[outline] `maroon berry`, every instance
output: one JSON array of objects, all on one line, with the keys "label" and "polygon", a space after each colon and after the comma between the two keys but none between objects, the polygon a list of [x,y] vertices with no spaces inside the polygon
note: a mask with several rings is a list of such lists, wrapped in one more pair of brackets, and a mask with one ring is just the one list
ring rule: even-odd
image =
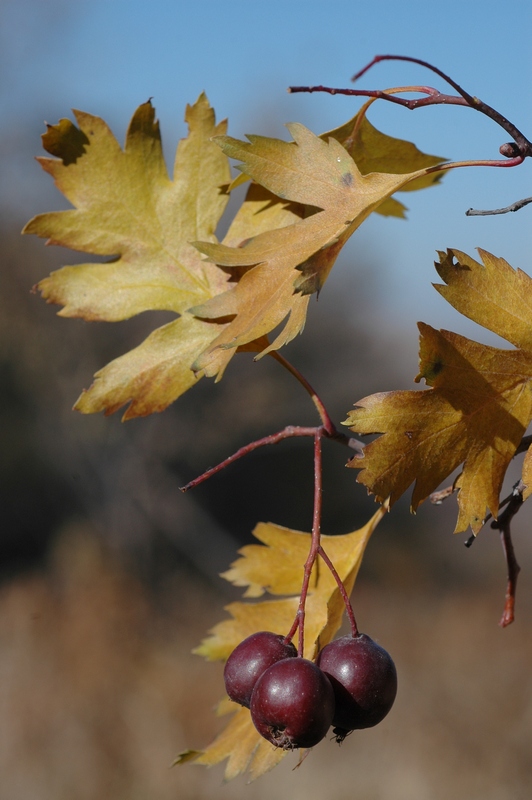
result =
[{"label": "maroon berry", "polygon": [[297,656],[296,648],[281,635],[265,631],[254,634],[245,639],[234,649],[225,665],[224,674],[225,686],[228,696],[234,701],[249,708],[252,692],[255,684],[264,671],[280,660]]},{"label": "maroon berry", "polygon": [[336,708],[333,720],[334,730],[339,742],[352,730],[371,727],[379,723],[389,712],[394,702],[397,690],[397,676],[394,662],[388,653],[364,633],[356,636],[347,635],[326,645],[319,654],[317,663],[330,679],[334,691]]},{"label": "maroon berry", "polygon": [[324,738],[330,726],[334,712],[334,693],[328,678],[313,662],[299,657],[286,659],[278,662],[265,671],[256,684],[252,694],[250,709],[253,722],[259,733],[277,747],[285,749],[306,748],[312,747]]}]

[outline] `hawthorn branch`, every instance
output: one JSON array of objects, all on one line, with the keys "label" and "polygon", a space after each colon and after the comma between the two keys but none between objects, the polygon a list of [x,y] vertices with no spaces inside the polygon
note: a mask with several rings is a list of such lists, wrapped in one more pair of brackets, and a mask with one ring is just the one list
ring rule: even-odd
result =
[{"label": "hawthorn branch", "polygon": [[[375,57],[371,62],[353,76],[353,81],[357,80],[377,63],[387,60],[405,61],[419,65],[435,73],[456,90],[458,95],[444,94],[431,87],[404,87],[402,91],[417,91],[427,96],[413,99],[398,97],[394,94],[380,90],[340,89],[321,85],[311,86],[290,86],[288,91],[292,93],[309,92],[324,92],[334,95],[338,94],[382,99],[402,106],[410,110],[435,105],[457,105],[467,107],[479,112],[490,118],[510,135],[515,142],[503,144],[500,149],[501,154],[508,158],[508,162],[494,162],[489,166],[516,166],[526,158],[532,156],[532,142],[511,122],[498,111],[465,90],[447,74],[428,62],[408,56],[382,55]],[[393,92],[401,91],[396,88]]]},{"label": "hawthorn branch", "polygon": [[[532,142],[511,122],[498,111],[465,90],[455,81],[443,71],[426,61],[412,57],[396,55],[378,55],[367,65],[353,76],[352,80],[355,81],[368,71],[372,67],[379,62],[388,60],[403,61],[419,65],[435,73],[456,90],[467,106],[491,118],[510,135],[516,144],[520,155],[524,158],[532,156]],[[517,154],[511,145],[512,155]]]},{"label": "hawthorn branch", "polygon": [[306,437],[315,436],[316,431],[322,431],[321,427],[288,426],[278,432],[267,436],[250,443],[244,446],[215,466],[210,468],[199,476],[182,487],[180,487],[180,491],[185,492],[194,487],[202,483],[234,462],[244,456],[263,446],[275,444],[285,439],[295,437]]},{"label": "hawthorn branch", "polygon": [[465,106],[469,105],[464,99],[455,95],[444,94],[431,87],[423,86],[402,87],[393,91],[398,92],[416,91],[426,95],[426,97],[409,99],[403,98],[384,90],[367,90],[330,87],[322,85],[288,87],[288,93],[312,93],[317,92],[328,93],[332,95],[342,95],[386,100],[411,110],[426,106],[443,104]]},{"label": "hawthorn branch", "polygon": [[429,499],[432,504],[436,505],[440,505],[449,497],[456,491],[454,484],[453,484],[446,487],[442,490],[437,491],[430,494]]},{"label": "hawthorn branch", "polygon": [[268,354],[288,371],[300,383],[311,398],[317,410],[322,422],[324,433],[328,438],[338,442],[347,446],[362,454],[365,446],[364,443],[339,431],[338,431],[326,409],[324,404],[317,393],[308,381],[296,367],[277,351],[273,351]]},{"label": "hawthorn branch", "polygon": [[272,351],[268,354],[294,376],[307,392],[311,398],[318,412],[324,428],[332,438],[343,435],[338,432],[327,411],[323,403],[317,393],[301,372],[277,351]]},{"label": "hawthorn branch", "polygon": [[509,206],[492,210],[478,210],[471,208],[466,211],[466,216],[481,216],[505,214],[510,212],[514,212],[519,210],[532,202],[532,197],[528,197],[515,202]]},{"label": "hawthorn branch", "polygon": [[[440,505],[457,491],[455,485],[451,484],[443,489],[434,492],[429,495],[430,503],[436,505]],[[532,444],[532,435],[528,435],[523,437],[515,451],[514,457],[527,451]],[[514,492],[514,491],[499,503],[499,510],[508,504],[513,496]],[[465,544],[468,548],[476,537],[472,536]],[[484,520],[484,524],[491,519],[492,514],[488,514]]]},{"label": "hawthorn branch", "polygon": [[[442,490],[432,493],[429,498],[431,503],[436,505],[440,505],[457,490],[454,484]],[[498,508],[499,510],[509,503],[514,495],[515,489],[519,484],[517,484],[513,491],[505,498],[500,502]],[[463,543],[467,548],[471,547],[474,542],[477,538],[478,534],[473,534]],[[494,516],[488,512],[482,523],[482,527]]]},{"label": "hawthorn branch", "polygon": [[520,480],[514,490],[506,508],[497,521],[491,522],[491,528],[499,530],[507,565],[507,583],[504,610],[499,625],[505,627],[514,621],[515,601],[517,581],[520,570],[516,557],[511,536],[511,522],[523,503],[523,493],[525,486]]},{"label": "hawthorn branch", "polygon": [[306,427],[289,425],[277,433],[271,434],[249,443],[244,446],[215,466],[208,469],[200,475],[179,489],[183,493],[195,487],[221,471],[237,460],[263,446],[276,444],[285,439],[296,437],[315,437],[332,439],[352,448],[357,452],[362,453],[364,449],[364,444],[339,432],[331,433],[323,426]]}]

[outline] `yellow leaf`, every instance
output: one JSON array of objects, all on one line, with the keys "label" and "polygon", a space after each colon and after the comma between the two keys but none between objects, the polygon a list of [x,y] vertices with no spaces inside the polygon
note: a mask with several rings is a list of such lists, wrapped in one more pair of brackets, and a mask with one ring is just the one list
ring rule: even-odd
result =
[{"label": "yellow leaf", "polygon": [[[226,607],[231,617],[215,626],[210,635],[195,651],[209,660],[226,660],[237,644],[253,633],[263,630],[285,633],[289,631],[297,613],[304,565],[310,546],[311,535],[268,523],[259,523],[253,533],[263,544],[246,546],[239,551],[241,556],[223,576],[235,585],[249,587],[243,596],[256,597],[266,592],[274,595],[285,595],[284,599],[269,600],[251,603],[235,602]],[[253,780],[274,766],[284,757],[285,751],[274,748],[259,735],[253,725],[248,709],[240,707],[220,735],[198,757],[195,751],[189,751],[179,762],[195,759],[195,763],[211,766],[229,758],[224,777],[230,779],[247,770]],[[319,649],[332,640],[341,623],[344,606],[337,584],[321,558],[314,567],[306,607],[305,636],[305,657],[314,659]],[[367,542],[388,508],[384,504],[361,529],[345,535],[321,537],[322,547],[336,567],[348,593],[352,591]],[[224,714],[234,704],[222,704]]]},{"label": "yellow leaf", "polygon": [[241,708],[236,711],[226,727],[204,752],[190,750],[180,754],[174,763],[181,764],[193,761],[198,765],[213,766],[227,759],[224,776],[225,780],[228,781],[247,771],[252,781],[277,765],[286,756],[286,751],[274,747],[259,735],[251,722],[248,708]]},{"label": "yellow leaf", "polygon": [[[123,151],[103,120],[83,112],[75,112],[78,127],[65,118],[42,135],[44,148],[56,158],[40,158],[39,162],[73,206],[72,210],[38,215],[23,230],[47,238],[49,242],[108,258],[106,262],[63,267],[37,285],[46,301],[63,305],[60,316],[116,322],[154,308],[185,316],[155,331],[140,346],[98,371],[94,384],[79,399],[75,407],[85,413],[112,412],[129,403],[124,419],[162,410],[204,375],[220,377],[236,350],[248,348],[263,355],[282,346],[304,329],[309,295],[321,288],[345,241],[372,210],[401,217],[405,208],[389,193],[419,179],[429,183],[438,179],[431,169],[441,159],[421,154],[414,146],[380,133],[365,120],[365,108],[344,126],[319,139],[300,125],[290,126],[296,141],[290,144],[263,137],[251,137],[251,145],[224,137],[225,123],[218,125],[204,95],[185,113],[190,135],[178,145],[172,181],[167,175],[158,124],[150,102],[142,104],[132,117]],[[228,198],[229,169],[227,158],[212,141],[217,138],[228,154],[243,158],[244,179],[253,175],[261,186],[254,182],[221,247],[213,235]],[[201,258],[191,242],[201,240],[201,249],[229,271]],[[280,322],[285,324],[271,344],[266,337]],[[345,145],[361,166],[360,173],[341,143]],[[365,169],[383,174],[364,180]]]},{"label": "yellow leaf", "polygon": [[532,495],[532,447],[529,447],[525,455],[522,470],[522,480],[525,485],[525,488],[523,492],[523,501],[527,500]]},{"label": "yellow leaf", "polygon": [[224,245],[232,247],[240,247],[249,239],[270,230],[285,227],[309,215],[307,208],[303,205],[282,200],[274,194],[259,184],[251,182],[244,201],[238,210],[223,241]]},{"label": "yellow leaf", "polygon": [[304,327],[309,295],[320,290],[346,241],[364,220],[396,191],[436,170],[437,166],[428,166],[404,174],[379,172],[363,175],[346,149],[332,136],[325,142],[300,124],[287,125],[294,141],[290,142],[250,135],[248,143],[221,136],[218,141],[226,154],[243,162],[238,168],[283,201],[299,204],[310,210],[310,214],[292,224],[261,232],[236,247],[197,241],[196,246],[216,264],[233,269],[247,269],[236,285],[190,311],[205,320],[236,316],[196,362],[195,367],[209,375],[216,374],[224,359],[224,350],[234,348],[267,334],[284,321],[285,325],[274,341],[260,355],[277,349],[292,339]]},{"label": "yellow leaf", "polygon": [[[363,176],[373,172],[379,172],[403,174],[433,166],[444,162],[446,158],[426,154],[420,151],[413,143],[384,134],[374,127],[366,117],[367,103],[353,118],[341,126],[324,134],[321,138],[333,137],[342,144],[352,157]],[[441,182],[444,172],[432,172],[411,181],[400,189],[400,191],[411,191],[426,188]],[[404,206],[393,198],[377,208],[376,212],[386,215],[403,216]]]},{"label": "yellow leaf", "polygon": [[190,306],[205,301],[226,289],[228,275],[217,267],[204,261],[190,242],[199,238],[215,242],[214,230],[229,198],[219,188],[231,179],[227,158],[210,139],[226,130],[225,123],[215,124],[214,113],[204,95],[185,112],[190,134],[178,145],[172,181],[168,176],[164,162],[158,122],[150,102],[141,105],[132,117],[123,151],[102,119],[82,112],[75,112],[79,128],[64,119],[43,136],[44,147],[61,159],[38,159],[75,209],[39,215],[28,223],[24,231],[48,238],[49,242],[111,258],[108,262],[65,267],[37,284],[47,302],[62,304],[61,316],[110,321],[122,320],[152,308],[168,310],[184,316],[154,332],[142,345],[101,370],[93,386],[80,397],[76,407],[86,413],[103,410],[109,413],[131,401],[126,418],[161,410],[197,381],[190,365],[224,327],[225,322],[207,323],[184,314]]},{"label": "yellow leaf", "polygon": [[412,502],[413,511],[452,472],[463,463],[463,471],[457,480],[459,513],[456,531],[463,531],[470,525],[475,534],[481,529],[487,508],[497,519],[500,492],[506,470],[532,418],[532,353],[530,331],[532,320],[532,282],[523,272],[514,270],[503,260],[482,252],[484,267],[458,251],[441,254],[438,270],[448,286],[437,288],[455,307],[481,324],[522,347],[512,351],[485,346],[446,331],[438,331],[420,322],[420,373],[415,380],[424,379],[431,389],[420,392],[404,391],[373,395],[358,402],[344,424],[360,434],[379,433],[383,435],[366,446],[363,456],[352,459],[349,465],[362,470],[357,479],[380,499],[390,496],[392,504],[415,480]]},{"label": "yellow leaf", "polygon": [[479,249],[483,264],[481,264],[459,250],[449,250],[445,253],[439,252],[440,262],[435,264],[439,275],[447,285],[434,285],[440,294],[458,311],[484,327],[494,332],[516,346],[532,351],[532,279],[520,269],[515,270],[503,259],[495,256],[484,250]]},{"label": "yellow leaf", "polygon": [[89,390],[83,392],[74,406],[81,413],[93,413],[103,411],[108,415],[129,403],[123,416],[124,420],[146,415],[163,410],[197,382],[198,378],[190,367],[193,362],[218,333],[220,326],[203,321],[185,313],[177,319],[153,331],[139,346],[111,362],[95,374],[95,380]]}]

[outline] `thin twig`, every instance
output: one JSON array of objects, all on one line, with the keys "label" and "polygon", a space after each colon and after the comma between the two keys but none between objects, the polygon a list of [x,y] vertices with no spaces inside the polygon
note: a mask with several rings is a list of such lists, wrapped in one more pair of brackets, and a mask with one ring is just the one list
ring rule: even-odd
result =
[{"label": "thin twig", "polygon": [[[520,484],[518,482],[514,487],[511,493],[499,503],[498,510],[502,509],[506,505],[509,503],[514,495],[515,488]],[[473,534],[468,538],[464,544],[468,549],[478,537],[478,532],[477,534]],[[481,528],[490,520],[494,517],[493,516],[490,511],[483,520]]]},{"label": "thin twig", "polygon": [[[411,110],[434,105],[456,105],[468,107],[485,115],[494,121],[510,135],[515,142],[515,146],[502,145],[502,154],[510,157],[507,166],[517,166],[524,158],[532,156],[532,144],[517,127],[499,112],[480,99],[472,95],[465,90],[448,75],[428,62],[413,57],[392,55],[382,55],[376,57],[352,78],[356,81],[373,66],[381,61],[388,60],[404,61],[416,64],[428,69],[436,74],[457,91],[459,96],[444,94],[431,87],[406,87],[390,91],[418,91],[428,96],[413,99],[401,98],[389,92],[373,90],[340,89],[320,85],[312,86],[299,86],[289,87],[288,91],[293,93],[300,92],[324,92],[334,95],[339,94],[351,96],[360,96],[386,100],[403,106]],[[505,162],[495,162],[487,165],[498,166]]]},{"label": "thin twig", "polygon": [[362,454],[365,447],[364,443],[339,431],[334,424],[321,399],[317,393],[308,381],[296,367],[277,351],[272,351],[268,354],[273,358],[291,374],[300,383],[311,398],[317,410],[323,425],[324,434],[328,438],[338,442],[347,446]]},{"label": "thin twig", "polygon": [[317,431],[323,431],[322,426],[316,427],[288,426],[282,430],[274,434],[272,434],[250,443],[237,451],[214,467],[211,467],[199,476],[182,487],[180,487],[180,491],[185,492],[194,487],[200,484],[235,461],[262,446],[276,444],[285,439],[293,437],[306,437],[315,436]]},{"label": "thin twig", "polygon": [[409,99],[403,98],[384,90],[366,90],[332,87],[321,85],[288,87],[288,93],[313,93],[317,92],[357,97],[367,97],[377,99],[383,99],[411,110],[426,106],[443,104],[470,107],[463,98],[452,95],[444,94],[431,87],[398,87],[392,92],[406,92],[417,91],[427,95],[427,97]]},{"label": "thin twig", "polygon": [[341,89],[319,85],[317,86],[297,86],[289,87],[288,91],[292,93],[308,92],[324,92],[334,95],[339,94],[353,96],[367,97],[386,100],[395,103],[411,110],[434,105],[459,105],[484,113],[494,120],[510,133],[509,127],[520,139],[508,152],[503,145],[500,150],[507,158],[503,160],[490,159],[439,164],[427,170],[427,174],[463,166],[481,166],[510,168],[522,164],[525,158],[532,155],[532,144],[510,123],[493,109],[480,101],[476,104],[470,105],[464,98],[440,93],[436,90],[429,87],[415,87],[420,91],[425,92],[428,96],[423,98],[411,99],[398,97],[393,93],[403,91],[411,91],[413,87],[402,87],[387,91]]},{"label": "thin twig", "polygon": [[500,627],[505,627],[514,622],[515,616],[515,603],[517,578],[520,571],[520,567],[516,559],[513,544],[511,537],[510,524],[501,529],[501,540],[507,563],[508,568],[507,585],[505,596],[505,604],[502,616],[499,622]]},{"label": "thin twig", "polygon": [[324,548],[320,545],[318,552],[334,577],[343,600],[346,611],[350,624],[353,638],[354,637],[358,636],[358,628],[350,600],[344,585],[333,563],[329,558],[323,549]]},{"label": "thin twig", "polygon": [[527,451],[532,443],[532,435],[528,435],[523,437],[517,449],[516,450],[514,456],[519,454]]},{"label": "thin twig", "polygon": [[471,208],[465,212],[467,216],[481,216],[505,214],[510,212],[514,212],[519,210],[532,202],[532,197],[528,197],[515,202],[509,206],[492,210],[478,210]]},{"label": "thin twig", "polygon": [[321,399],[307,380],[290,362],[275,351],[269,354],[299,381],[310,396],[317,410],[322,422],[321,426],[306,427],[302,426],[287,426],[279,432],[261,438],[244,446],[215,466],[210,468],[184,486],[179,488],[183,493],[199,485],[237,460],[263,446],[276,444],[284,439],[296,437],[316,437],[330,439],[353,449],[359,454],[363,454],[365,447],[364,443],[337,430]]},{"label": "thin twig", "polygon": [[336,438],[339,434],[326,409],[321,399],[311,385],[298,369],[293,365],[283,356],[277,351],[270,351],[269,355],[288,371],[300,383],[311,398],[319,414],[323,427],[332,438]]},{"label": "thin twig", "polygon": [[514,621],[516,589],[518,576],[520,569],[516,559],[511,534],[511,521],[523,504],[523,493],[525,486],[520,480],[514,489],[511,498],[504,512],[500,515],[499,519],[491,523],[491,527],[500,531],[501,539],[507,565],[507,583],[504,610],[499,625],[505,627]]},{"label": "thin twig", "polygon": [[453,483],[442,490],[431,493],[429,497],[430,503],[436,505],[440,505],[457,490]]},{"label": "thin twig", "polygon": [[378,55],[361,70],[354,75],[352,81],[356,80],[364,74],[373,66],[382,61],[388,60],[403,61],[419,65],[435,73],[456,90],[471,108],[484,114],[493,120],[511,136],[517,144],[520,153],[523,157],[532,156],[532,144],[517,127],[501,114],[483,101],[467,92],[449,76],[441,70],[428,62],[414,57],[397,55]]}]

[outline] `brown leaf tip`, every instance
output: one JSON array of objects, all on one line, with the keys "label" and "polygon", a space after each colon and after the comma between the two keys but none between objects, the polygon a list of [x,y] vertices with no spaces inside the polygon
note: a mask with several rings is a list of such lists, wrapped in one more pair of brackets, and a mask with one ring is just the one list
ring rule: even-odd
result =
[{"label": "brown leaf tip", "polygon": [[44,149],[52,155],[60,158],[65,166],[75,163],[85,152],[85,148],[89,144],[89,140],[85,133],[78,129],[69,119],[61,119],[57,125],[50,125],[46,122],[47,130],[42,136],[42,142]]}]

